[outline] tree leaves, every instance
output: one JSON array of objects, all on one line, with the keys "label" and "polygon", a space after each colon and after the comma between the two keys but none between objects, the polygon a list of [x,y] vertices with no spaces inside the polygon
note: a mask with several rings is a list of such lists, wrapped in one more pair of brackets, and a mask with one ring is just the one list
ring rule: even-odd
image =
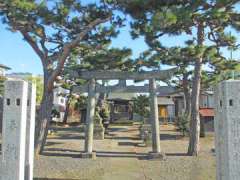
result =
[{"label": "tree leaves", "polygon": [[177,20],[177,18],[175,14],[170,10],[165,10],[167,11],[158,11],[153,15],[151,25],[155,27],[156,28],[165,28],[174,24],[176,24]]}]

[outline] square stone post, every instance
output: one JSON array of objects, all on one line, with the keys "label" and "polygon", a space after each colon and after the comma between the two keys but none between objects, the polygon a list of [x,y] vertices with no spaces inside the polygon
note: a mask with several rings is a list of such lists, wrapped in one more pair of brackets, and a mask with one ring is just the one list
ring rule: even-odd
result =
[{"label": "square stone post", "polygon": [[95,111],[96,97],[96,91],[95,93],[96,84],[95,79],[91,79],[90,81],[89,79],[88,90],[88,97],[87,114],[86,121],[85,138],[85,153],[82,154],[82,158],[93,158],[95,157],[95,153],[93,151],[93,140],[94,122]]},{"label": "square stone post", "polygon": [[18,80],[12,81],[6,81],[5,84],[4,102],[3,119],[3,123],[2,158],[2,165],[1,180],[25,180],[24,176],[25,166],[25,154],[26,136],[27,102],[28,86],[27,82]]},{"label": "square stone post", "polygon": [[27,114],[26,133],[26,142],[25,168],[25,180],[32,180],[33,178],[33,171],[34,153],[34,144],[35,126],[35,121],[36,103],[36,84],[29,83],[28,86],[28,95]]},{"label": "square stone post", "polygon": [[217,166],[216,170],[217,174],[217,180],[238,180],[240,177],[240,116],[239,118],[240,104],[239,92],[240,88],[240,80],[228,80],[220,83],[216,88],[214,93],[215,99],[215,116],[214,120],[215,138],[215,142],[216,162]]},{"label": "square stone post", "polygon": [[163,159],[164,156],[163,155],[161,152],[160,145],[160,131],[158,113],[158,106],[156,90],[156,83],[155,79],[150,79],[149,82],[150,101],[150,115],[152,126],[152,153],[150,154],[150,158],[156,158]]}]

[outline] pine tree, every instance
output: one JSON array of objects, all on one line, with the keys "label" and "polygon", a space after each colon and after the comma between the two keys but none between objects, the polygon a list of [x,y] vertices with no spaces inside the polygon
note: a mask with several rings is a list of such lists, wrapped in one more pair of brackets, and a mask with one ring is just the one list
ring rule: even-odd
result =
[{"label": "pine tree", "polygon": [[[72,56],[68,60],[66,64],[66,69],[63,74],[64,84],[65,88],[70,89],[70,94],[68,97],[67,107],[64,119],[65,124],[68,113],[68,106],[70,102],[73,98],[72,91],[72,87],[75,85],[82,85],[88,83],[84,80],[79,78],[71,80],[71,73],[69,74],[72,70],[91,71],[100,70],[129,71],[133,70],[133,63],[130,57],[132,53],[130,49],[125,48],[121,49],[117,48],[109,48],[109,42],[108,44],[103,45],[101,49],[95,49],[92,47],[87,47],[76,50]],[[100,93],[97,104],[97,106],[100,112],[104,111],[104,105],[106,105],[106,93]],[[65,82],[71,82],[70,84]],[[106,82],[102,82],[103,85]]]},{"label": "pine tree", "polygon": [[155,0],[145,1],[131,1],[119,0],[118,3],[120,9],[132,16],[133,20],[131,24],[132,28],[132,34],[134,38],[143,35],[147,44],[155,49],[162,49],[164,48],[161,42],[161,36],[166,35],[176,36],[189,35],[193,52],[192,58],[194,61],[193,67],[194,66],[192,83],[191,106],[190,135],[188,154],[191,155],[198,155],[199,149],[200,120],[199,113],[199,101],[201,85],[202,69],[204,62],[204,58],[210,50],[216,51],[216,55],[215,59],[222,58],[221,51],[222,47],[236,47],[236,38],[233,34],[226,33],[226,29],[231,26],[239,30],[239,13],[235,8],[237,1],[228,0],[212,1],[206,1],[202,0],[196,1],[159,1]]},{"label": "pine tree", "polygon": [[[72,0],[67,1],[65,0],[54,1],[48,0],[40,1],[24,0],[26,1],[6,0],[0,0],[0,15],[3,21],[11,31],[20,33],[24,39],[31,47],[38,56],[42,64],[44,75],[44,82],[43,97],[38,116],[36,132],[36,153],[42,152],[46,139],[47,131],[51,117],[51,111],[52,107],[54,83],[56,79],[63,71],[66,61],[74,50],[79,47],[88,46],[94,46],[96,49],[103,42],[110,41],[111,36],[116,36],[115,28],[119,25],[121,25],[121,20],[118,16],[114,16],[112,12],[112,8],[103,2],[95,3],[89,4],[91,3],[84,4],[80,1]],[[111,25],[107,24],[111,19]]]}]

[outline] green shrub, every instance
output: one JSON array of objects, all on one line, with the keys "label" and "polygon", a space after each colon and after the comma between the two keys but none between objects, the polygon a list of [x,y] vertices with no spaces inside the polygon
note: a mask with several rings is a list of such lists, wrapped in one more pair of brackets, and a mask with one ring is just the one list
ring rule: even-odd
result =
[{"label": "green shrub", "polygon": [[150,114],[149,105],[149,97],[145,95],[140,95],[137,97],[133,98],[133,103],[134,101],[133,108],[133,112],[139,114],[143,119],[145,118],[149,118]]},{"label": "green shrub", "polygon": [[177,130],[181,132],[183,136],[185,136],[189,129],[189,116],[185,114],[179,117],[178,118],[176,123],[177,129]]}]

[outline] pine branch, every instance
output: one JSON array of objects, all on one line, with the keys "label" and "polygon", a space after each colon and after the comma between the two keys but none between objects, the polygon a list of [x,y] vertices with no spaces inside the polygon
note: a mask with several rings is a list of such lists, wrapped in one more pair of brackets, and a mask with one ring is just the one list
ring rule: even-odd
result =
[{"label": "pine branch", "polygon": [[[56,78],[62,71],[66,60],[70,53],[73,48],[77,47],[80,42],[94,27],[102,23],[106,22],[111,19],[111,15],[104,19],[101,19],[99,18],[90,23],[87,27],[85,27],[83,31],[76,36],[76,39],[71,42],[65,44],[61,50],[59,52],[58,56],[59,58],[56,69],[53,72],[48,82],[48,86],[47,86],[49,90],[53,88],[53,83]],[[61,57],[60,55],[61,53]]]},{"label": "pine branch", "polygon": [[43,64],[45,64],[44,57],[45,57],[43,52],[41,50],[37,44],[37,43],[29,34],[29,33],[23,30],[20,30],[20,31],[24,38],[30,45],[40,58]]}]

